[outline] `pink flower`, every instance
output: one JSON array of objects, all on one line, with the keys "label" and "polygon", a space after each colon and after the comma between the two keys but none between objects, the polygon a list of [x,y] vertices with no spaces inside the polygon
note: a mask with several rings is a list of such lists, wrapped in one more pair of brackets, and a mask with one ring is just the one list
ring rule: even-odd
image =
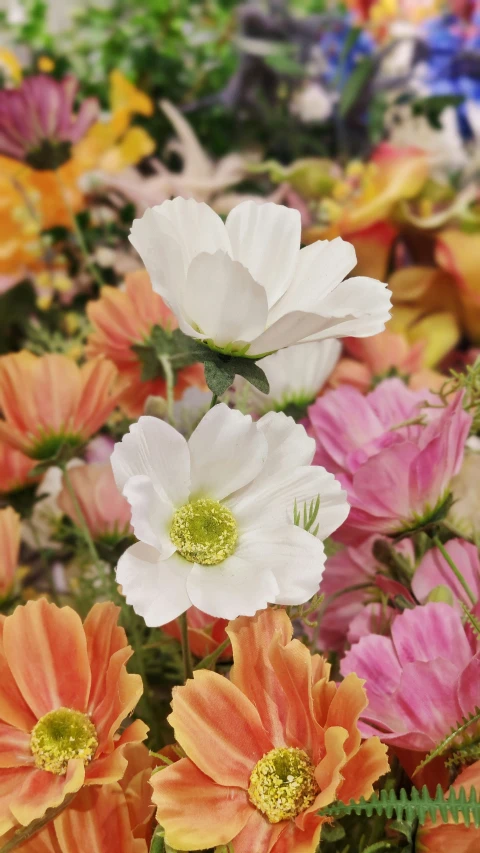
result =
[{"label": "pink flower", "polygon": [[[199,658],[203,658],[212,653],[227,639],[226,628],[228,620],[212,617],[192,605],[186,612],[187,617],[189,644],[193,655]],[[179,621],[176,619],[162,626],[162,631],[171,637],[179,641],[181,640],[181,631]],[[230,643],[220,656],[219,660],[232,660],[232,649]]]},{"label": "pink flower", "polygon": [[[371,396],[346,400],[344,396],[342,406],[337,399],[334,413],[327,410],[325,418],[321,418],[320,405],[328,394],[312,407],[314,428],[319,443],[316,462],[337,473],[343,470],[344,474],[338,477],[347,491],[351,509],[347,520],[334,537],[349,545],[360,543],[374,533],[386,535],[396,534],[413,529],[435,518],[448,498],[451,479],[458,473],[462,463],[465,445],[472,419],[462,408],[462,394],[458,394],[428,425],[416,424],[380,433],[380,422],[396,421],[402,410],[402,399],[391,396],[391,386],[383,399],[381,389],[388,383],[382,383]],[[381,415],[367,405],[378,391],[377,403],[381,405]],[[328,454],[332,461],[323,463]],[[333,395],[345,390],[339,388]]]},{"label": "pink flower", "polygon": [[[76,498],[81,509],[90,533],[94,539],[100,539],[112,544],[127,535],[130,531],[130,517],[131,513],[129,504],[116,487],[110,462],[102,464],[93,464],[81,465],[70,470],[69,476]],[[58,505],[63,512],[70,517],[77,526],[82,526],[69,491],[64,484],[58,500]]]},{"label": "pink flower", "polygon": [[[445,587],[452,592],[455,601],[462,602],[470,607],[472,603],[463,586],[457,578],[438,548],[432,548],[424,556],[415,572],[412,582],[412,589],[417,599],[422,602],[426,600],[431,592],[438,587]],[[476,599],[480,599],[480,561],[477,547],[471,543],[460,539],[452,539],[445,544],[445,549],[457,567]]]},{"label": "pink flower", "polygon": [[25,162],[35,169],[44,170],[56,169],[69,159],[72,143],[78,142],[98,117],[99,106],[95,97],[84,100],[77,114],[74,114],[74,103],[78,89],[78,81],[70,74],[60,81],[46,75],[36,75],[25,79],[19,89],[6,89],[0,92],[0,154]]},{"label": "pink flower", "polygon": [[446,603],[430,603],[425,606],[404,611],[392,624],[391,638],[373,634],[362,638],[346,655],[341,664],[341,672],[345,676],[352,672],[365,679],[369,704],[362,718],[361,730],[364,735],[377,734],[383,742],[393,746],[425,753],[435,747],[464,716],[472,712],[480,703],[480,652],[475,653],[458,613]]}]

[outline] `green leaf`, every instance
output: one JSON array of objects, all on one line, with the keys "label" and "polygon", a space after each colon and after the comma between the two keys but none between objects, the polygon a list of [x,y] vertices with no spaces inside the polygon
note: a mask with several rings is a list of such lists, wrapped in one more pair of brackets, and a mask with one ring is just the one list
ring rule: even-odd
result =
[{"label": "green leaf", "polygon": [[235,373],[243,377],[255,387],[263,393],[268,395],[270,388],[269,383],[264,371],[252,359],[240,358],[236,357],[231,359]]},{"label": "green leaf", "polygon": [[372,58],[366,57],[359,62],[347,80],[342,90],[339,102],[339,115],[343,118],[348,114],[357,101],[359,96],[371,77],[375,67],[375,63]]},{"label": "green leaf", "polygon": [[442,130],[442,125],[440,120],[443,110],[449,107],[456,107],[462,104],[465,100],[463,95],[434,95],[415,101],[412,106],[412,111],[414,115],[424,115],[431,127],[438,130]]},{"label": "green leaf", "polygon": [[414,776],[435,758],[454,748],[456,739],[463,734],[474,724],[480,722],[480,708],[477,707],[474,712],[465,717],[454,726],[446,737],[431,751],[427,755],[414,771]]},{"label": "green leaf", "polygon": [[227,361],[222,361],[219,359],[210,359],[205,362],[205,378],[208,386],[214,395],[221,396],[232,384],[235,377],[235,371],[230,359]]}]

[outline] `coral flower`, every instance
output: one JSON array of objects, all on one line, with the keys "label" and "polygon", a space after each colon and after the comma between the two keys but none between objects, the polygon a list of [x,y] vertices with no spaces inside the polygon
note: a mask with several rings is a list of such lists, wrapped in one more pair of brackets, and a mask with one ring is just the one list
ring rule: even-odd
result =
[{"label": "coral flower", "polygon": [[19,515],[14,511],[12,507],[7,507],[4,509],[0,510],[0,600],[9,594],[14,584],[19,555],[21,530],[21,520]]},{"label": "coral flower", "polygon": [[337,687],[329,678],[329,665],[320,655],[313,656],[299,640],[292,640],[292,626],[284,610],[266,610],[251,619],[239,618],[228,627],[235,657],[229,680],[213,672],[199,671],[184,687],[174,688],[170,721],[185,757],[151,777],[158,821],[165,830],[165,841],[175,849],[188,850],[232,843],[235,853],[315,853],[324,819],[316,812],[338,798],[347,803],[351,798],[370,797],[376,780],[389,769],[385,749],[375,736],[363,743],[356,722],[367,704],[361,680],[352,674]]},{"label": "coral flower", "polygon": [[45,170],[57,169],[70,158],[72,143],[79,141],[96,119],[99,112],[99,105],[95,98],[84,100],[77,115],[74,115],[74,103],[78,89],[78,83],[73,76],[67,76],[60,82],[47,75],[38,75],[26,78],[18,89],[0,91],[0,153],[16,160],[24,161],[34,169]]},{"label": "coral flower", "polygon": [[[155,360],[154,376],[142,382],[142,361],[134,346],[139,345],[146,349],[156,326],[168,332],[168,338],[178,325],[174,316],[158,294],[153,291],[147,271],[140,270],[126,276],[124,291],[105,285],[99,301],[90,301],[86,312],[94,329],[87,342],[87,356],[104,355],[116,364],[122,379],[126,378],[128,385],[120,399],[121,406],[130,417],[139,417],[143,412],[148,395],[166,397],[166,380],[160,362]],[[175,368],[175,398],[180,398],[184,390],[191,385],[205,386],[203,366],[198,364],[188,364],[188,356],[182,368],[181,362]]]},{"label": "coral flower", "polygon": [[0,438],[34,459],[47,459],[53,457],[65,446],[70,450],[81,445],[103,425],[117,403],[120,391],[112,389],[117,376],[116,367],[108,360],[97,359],[80,367],[65,355],[51,353],[38,357],[25,350],[19,353],[6,355],[0,359],[0,406],[4,419],[0,421]]},{"label": "coral flower", "polygon": [[[477,853],[480,848],[480,829],[465,825],[460,815],[458,824],[454,823],[453,819],[449,818],[448,822],[441,822],[434,825],[429,817],[424,826],[420,826],[417,833],[415,849],[417,853]],[[480,799],[480,760],[462,771],[452,786],[457,795],[462,787],[469,796],[472,787],[476,790],[477,800]]]},{"label": "coral flower", "polygon": [[[220,618],[214,619],[193,606],[187,610],[187,620],[189,644],[192,652],[196,657],[201,658],[205,657],[213,652],[227,639],[226,628],[228,621]],[[177,619],[161,627],[163,632],[180,641],[181,637],[181,631]],[[230,644],[220,655],[220,659],[231,659],[232,652]]]},{"label": "coral flower", "polygon": [[0,622],[0,666],[2,685],[0,708],[0,833],[5,833],[16,824],[26,825],[43,815],[48,808],[58,806],[66,796],[86,785],[100,785],[122,779],[127,763],[123,753],[126,744],[143,740],[148,729],[139,719],[119,733],[120,725],[133,710],[142,693],[141,676],[126,673],[126,664],[132,653],[123,629],[117,626],[119,609],[110,603],[94,604],[83,625],[78,615],[69,607],[60,608],[41,599],[19,607]]},{"label": "coral flower", "polygon": [[429,393],[409,391],[399,380],[385,380],[365,398],[355,389],[344,386],[326,394],[308,410],[317,440],[316,462],[339,474],[342,483],[347,489],[351,509],[348,519],[336,536],[347,544],[357,544],[373,534],[395,534],[412,529],[434,517],[442,508],[448,498],[451,479],[460,471],[471,418],[462,408],[462,394],[458,394],[446,408],[431,410],[431,423],[407,424],[424,413],[416,401],[427,398]]},{"label": "coral flower", "polygon": [[0,441],[0,494],[7,494],[18,490],[35,482],[34,478],[29,477],[29,475],[35,465],[35,461],[3,441]]},{"label": "coral flower", "polygon": [[[113,544],[130,533],[130,507],[127,501],[119,492],[115,483],[110,462],[102,464],[94,464],[80,465],[70,470],[69,475],[70,482],[90,533],[94,539]],[[58,506],[78,526],[82,526],[82,520],[78,516],[78,512],[69,491],[64,484],[58,499]]]},{"label": "coral flower", "polygon": [[151,802],[151,790],[148,783],[151,774],[152,760],[147,749],[141,744],[127,744],[123,756],[129,761],[124,776],[117,782],[95,787],[85,787],[77,795],[71,805],[22,847],[23,853],[84,853],[88,847],[98,853],[111,853],[115,851],[123,853],[147,853],[152,830],[153,806]]},{"label": "coral flower", "polygon": [[468,637],[459,614],[447,604],[438,602],[405,611],[395,619],[391,631],[391,638],[373,634],[360,640],[345,656],[341,665],[341,671],[345,676],[353,672],[365,679],[369,704],[362,716],[361,730],[366,735],[377,733],[383,742],[394,746],[425,753],[434,748],[463,717],[473,712],[480,703],[480,653],[476,654]]},{"label": "coral flower", "polygon": [[297,343],[347,336],[366,337],[381,331],[389,318],[390,294],[384,283],[365,277],[344,278],[356,265],[356,254],[352,246],[340,239],[319,242],[300,250],[301,219],[299,211],[271,203],[242,202],[230,212],[225,223],[206,205],[190,199],[176,198],[148,210],[132,224],[130,240],[141,256],[151,277],[153,287],[172,308],[184,333],[219,351],[256,358]]}]

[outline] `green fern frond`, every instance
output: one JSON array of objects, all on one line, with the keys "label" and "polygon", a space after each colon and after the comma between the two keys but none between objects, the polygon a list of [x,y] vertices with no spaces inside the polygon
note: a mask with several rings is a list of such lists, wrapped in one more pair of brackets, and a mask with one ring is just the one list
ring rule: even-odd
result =
[{"label": "green fern frond", "polygon": [[456,738],[465,733],[468,728],[473,724],[480,721],[480,708],[476,707],[473,713],[467,717],[463,717],[450,732],[422,761],[415,770],[413,777],[435,758],[443,754],[449,749],[454,747]]},{"label": "green fern frond", "polygon": [[473,785],[468,796],[463,786],[457,794],[452,787],[446,795],[439,784],[434,797],[430,796],[425,785],[421,791],[413,788],[410,795],[402,788],[397,796],[393,789],[389,791],[381,790],[380,795],[374,794],[368,802],[362,797],[358,802],[352,801],[348,804],[338,801],[331,804],[318,812],[320,816],[339,818],[352,814],[368,816],[383,815],[389,819],[395,816],[396,820],[406,820],[410,822],[417,818],[422,826],[429,816],[434,822],[439,814],[444,824],[451,818],[456,824],[462,816],[467,827],[472,823],[476,828],[480,827],[480,801]]},{"label": "green fern frond", "polygon": [[461,602],[462,608],[467,619],[478,637],[480,638],[480,623],[477,618],[463,602]]},{"label": "green fern frond", "polygon": [[480,744],[477,742],[473,742],[461,747],[453,753],[445,763],[446,769],[456,772],[464,766],[474,763],[480,759]]}]

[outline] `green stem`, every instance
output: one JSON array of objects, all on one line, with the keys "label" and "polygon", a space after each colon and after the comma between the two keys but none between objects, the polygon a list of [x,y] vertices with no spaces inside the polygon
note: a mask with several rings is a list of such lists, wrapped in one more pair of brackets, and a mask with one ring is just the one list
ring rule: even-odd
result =
[{"label": "green stem", "polygon": [[210,409],[214,407],[217,404],[218,400],[218,396],[217,394],[213,394],[212,397],[212,399],[209,407]]},{"label": "green stem", "polygon": [[77,217],[70,203],[67,190],[62,180],[58,170],[56,170],[55,174],[60,191],[65,205],[71,219],[73,229],[81,252],[83,256],[88,269],[100,288],[104,287],[105,283],[98,269],[92,260],[84,235],[78,223]]},{"label": "green stem", "polygon": [[374,853],[374,851],[386,851],[394,849],[393,844],[385,840],[381,840],[371,845],[366,848],[364,848],[363,853]]},{"label": "green stem", "polygon": [[203,658],[198,664],[195,668],[195,670],[204,669],[210,669],[213,664],[215,664],[218,659],[221,655],[229,646],[231,641],[228,636],[213,652]]},{"label": "green stem", "polygon": [[477,600],[467,582],[454,562],[438,537],[434,537],[433,541],[435,545],[440,551],[445,560],[453,572],[472,603],[474,606],[476,604]]},{"label": "green stem", "polygon": [[166,383],[166,393],[167,415],[168,420],[171,425],[174,426],[174,387],[175,383],[174,374],[171,364],[170,358],[167,356],[160,355],[159,360],[162,366],[165,375]]},{"label": "green stem", "polygon": [[17,830],[7,843],[0,848],[0,853],[8,853],[18,848],[40,831],[46,825],[57,817],[73,800],[77,792],[67,796],[60,805],[55,808],[48,809],[42,817],[33,821],[27,826]]},{"label": "green stem", "polygon": [[188,631],[187,612],[185,612],[179,617],[179,621],[181,630],[181,636],[182,654],[184,670],[185,682],[190,678],[193,678],[193,670],[191,654],[188,635]]}]

